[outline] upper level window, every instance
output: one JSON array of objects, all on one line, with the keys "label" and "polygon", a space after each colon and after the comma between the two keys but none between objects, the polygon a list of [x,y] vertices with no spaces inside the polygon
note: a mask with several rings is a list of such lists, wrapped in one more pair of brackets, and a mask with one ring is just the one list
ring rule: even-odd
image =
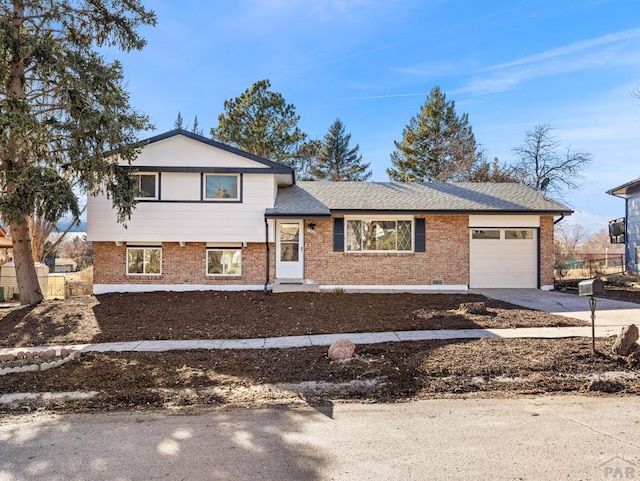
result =
[{"label": "upper level window", "polygon": [[136,185],[138,192],[136,196],[137,199],[145,199],[152,200],[158,198],[157,192],[158,190],[157,185],[157,181],[158,175],[155,173],[139,173],[134,175],[136,175],[137,185]]},{"label": "upper level window", "polygon": [[346,250],[351,252],[358,251],[412,251],[412,220],[357,220],[347,220],[347,241]]},{"label": "upper level window", "polygon": [[240,199],[240,175],[236,174],[230,174],[226,175],[222,174],[207,174],[204,181],[205,183],[205,199],[210,200],[220,200],[227,201]]}]

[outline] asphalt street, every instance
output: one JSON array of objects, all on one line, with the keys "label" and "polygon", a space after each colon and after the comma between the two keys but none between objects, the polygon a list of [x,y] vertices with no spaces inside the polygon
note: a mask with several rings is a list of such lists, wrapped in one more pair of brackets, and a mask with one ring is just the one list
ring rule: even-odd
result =
[{"label": "asphalt street", "polygon": [[640,479],[640,414],[637,397],[546,396],[516,399],[450,400],[417,401],[398,404],[341,404],[323,407],[212,410],[190,415],[171,413],[146,413],[6,416],[0,420],[0,481],[28,481],[233,480],[258,479],[275,480],[545,480]]}]

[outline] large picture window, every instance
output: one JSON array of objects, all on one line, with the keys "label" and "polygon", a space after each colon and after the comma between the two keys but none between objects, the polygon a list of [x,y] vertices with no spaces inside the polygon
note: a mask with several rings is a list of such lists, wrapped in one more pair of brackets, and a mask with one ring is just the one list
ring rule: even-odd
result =
[{"label": "large picture window", "polygon": [[240,200],[240,176],[236,174],[229,175],[207,174],[204,180],[205,183],[204,190],[205,199],[209,200],[226,201]]},{"label": "large picture window", "polygon": [[162,247],[127,247],[127,275],[161,275],[162,255]]},{"label": "large picture window", "polygon": [[140,174],[135,174],[137,179],[137,185],[136,185],[138,193],[135,198],[140,199],[152,200],[158,198],[157,191],[157,177],[158,177],[156,173],[142,173]]},{"label": "large picture window", "polygon": [[346,251],[350,252],[369,251],[394,251],[405,252],[412,251],[412,220],[364,220],[347,220]]},{"label": "large picture window", "polygon": [[241,275],[241,267],[242,253],[241,249],[207,249],[206,254],[206,269],[207,275],[226,276],[237,276]]}]

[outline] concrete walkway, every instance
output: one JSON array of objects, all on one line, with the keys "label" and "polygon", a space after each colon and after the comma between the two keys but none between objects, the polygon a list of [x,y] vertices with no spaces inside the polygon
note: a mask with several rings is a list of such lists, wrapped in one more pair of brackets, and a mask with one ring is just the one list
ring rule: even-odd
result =
[{"label": "concrete walkway", "polygon": [[[39,352],[53,349],[58,350],[67,349],[80,350],[84,352],[157,352],[177,350],[214,349],[260,349],[328,346],[339,339],[348,339],[357,344],[371,344],[388,342],[455,339],[502,338],[546,338],[591,337],[589,302],[587,298],[568,294],[530,289],[477,289],[470,292],[525,307],[585,321],[585,327],[543,327],[500,329],[478,329],[395,331],[366,333],[323,334],[313,335],[244,339],[140,341],[90,344],[5,348],[0,348],[0,355],[13,355],[20,352]],[[634,323],[640,323],[640,304],[602,299],[598,299],[596,315],[596,337],[606,337],[619,334],[621,327]]]},{"label": "concrete walkway", "polygon": [[[589,304],[589,298],[580,296],[552,291],[543,291],[535,289],[474,289],[469,292],[480,294],[484,296],[528,308],[542,311],[557,315],[578,319],[590,323],[591,315]],[[640,323],[640,304],[619,301],[607,299],[597,299],[596,316],[596,326],[623,326]]]}]

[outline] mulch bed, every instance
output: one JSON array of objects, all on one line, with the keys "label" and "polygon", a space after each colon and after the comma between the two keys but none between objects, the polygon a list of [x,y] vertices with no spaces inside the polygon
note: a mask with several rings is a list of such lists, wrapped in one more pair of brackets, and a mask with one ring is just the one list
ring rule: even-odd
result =
[{"label": "mulch bed", "polygon": [[[0,405],[0,412],[22,412],[39,408],[58,412],[135,409],[289,405],[299,403],[318,405],[352,401],[391,402],[433,397],[499,397],[544,393],[570,393],[575,392],[640,394],[640,376],[636,366],[611,354],[592,356],[590,339],[479,339],[402,342],[357,346],[355,359],[344,363],[329,361],[326,347],[253,350],[203,350],[154,353],[92,353],[47,371],[9,374],[0,378],[0,394],[16,392],[41,392],[98,391],[94,398],[79,400],[29,400]],[[142,294],[115,294],[47,302],[35,307],[6,312],[0,320],[0,345],[9,346],[125,341],[147,339],[200,339],[245,338],[309,334],[424,329],[497,328],[585,325],[580,321],[530,310],[471,294],[380,294],[298,293],[269,295],[259,292],[162,292]],[[454,312],[462,302],[485,302],[489,312],[485,316]],[[609,353],[613,339],[597,339],[598,351]]]},{"label": "mulch bed", "polygon": [[[495,328],[565,326],[582,326],[584,322],[519,307],[473,294],[379,294],[293,293],[269,294],[258,292],[158,292],[152,293],[114,294],[73,298],[61,301],[48,301],[38,306],[7,312],[0,321],[0,346],[5,347],[146,340],[239,339],[310,334],[405,330]],[[451,312],[464,302],[485,302],[489,312],[485,315],[461,314]]]},{"label": "mulch bed", "polygon": [[[260,350],[191,351],[187,352],[91,354],[46,372],[12,374],[2,378],[2,392],[30,392],[99,391],[93,399],[78,401],[50,401],[43,406],[58,411],[109,410],[187,406],[264,406],[304,402],[319,405],[340,401],[392,402],[433,397],[506,397],[545,393],[640,393],[640,372],[620,358],[603,354],[592,356],[590,339],[537,340],[533,339],[480,339],[474,340],[405,342],[358,346],[355,358],[348,362],[330,362],[323,347]],[[40,408],[44,405],[34,400],[0,406],[0,411],[13,412]],[[612,339],[599,339],[596,346],[600,352],[610,352]]]}]

